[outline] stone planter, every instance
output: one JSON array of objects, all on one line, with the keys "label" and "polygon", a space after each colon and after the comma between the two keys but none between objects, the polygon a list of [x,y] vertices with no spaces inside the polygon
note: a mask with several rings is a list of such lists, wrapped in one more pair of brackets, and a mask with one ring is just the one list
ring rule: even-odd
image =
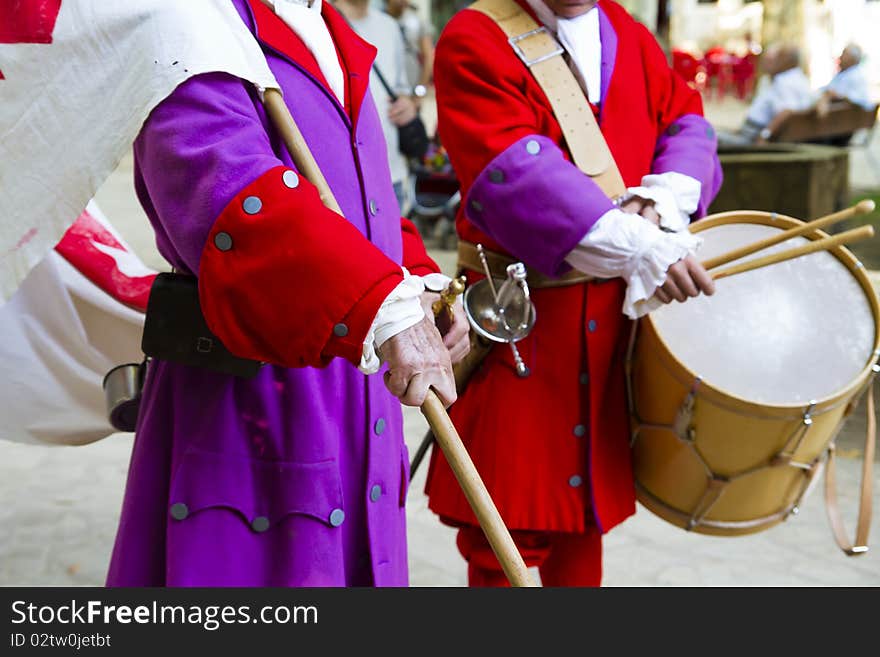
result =
[{"label": "stone planter", "polygon": [[709,210],[710,214],[738,210],[758,210],[776,212],[807,221],[847,206],[849,193],[848,150],[841,148],[808,144],[793,143],[719,148],[719,155],[724,175],[724,182],[719,194]]}]

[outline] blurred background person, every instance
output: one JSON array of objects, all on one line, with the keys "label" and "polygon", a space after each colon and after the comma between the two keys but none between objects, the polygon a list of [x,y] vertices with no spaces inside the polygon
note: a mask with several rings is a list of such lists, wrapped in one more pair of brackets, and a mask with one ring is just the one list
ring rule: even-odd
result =
[{"label": "blurred background person", "polygon": [[761,68],[770,78],[769,82],[763,86],[750,105],[743,125],[734,133],[719,131],[719,145],[741,145],[764,142],[772,135],[774,130],[789,113],[806,109],[813,105],[815,96],[807,76],[801,67],[801,55],[799,49],[793,46],[782,44],[774,44],[767,49],[761,60]]},{"label": "blurred background person", "polygon": [[844,48],[839,58],[839,70],[826,87],[822,88],[822,93],[817,103],[817,111],[821,117],[826,115],[832,102],[836,100],[846,100],[867,110],[873,109],[874,104],[871,98],[867,73],[863,64],[863,50],[859,45],[852,43]]},{"label": "blurred background person", "polygon": [[[377,48],[377,54],[370,77],[370,90],[375,101],[382,125],[388,150],[388,157],[392,183],[402,214],[406,214],[409,171],[407,159],[399,150],[398,126],[404,125],[414,119],[418,112],[418,107],[412,95],[412,89],[407,80],[404,59],[405,48],[400,28],[393,17],[370,5],[369,0],[335,0],[334,5],[346,19],[359,36]],[[377,67],[388,84],[398,96],[393,102],[391,97],[376,72]]]},{"label": "blurred background person", "polygon": [[431,84],[434,58],[434,30],[430,23],[424,21],[418,13],[417,9],[406,0],[388,0],[385,11],[396,20],[403,38],[405,67],[408,83],[413,90],[413,94],[418,103],[424,95]]}]

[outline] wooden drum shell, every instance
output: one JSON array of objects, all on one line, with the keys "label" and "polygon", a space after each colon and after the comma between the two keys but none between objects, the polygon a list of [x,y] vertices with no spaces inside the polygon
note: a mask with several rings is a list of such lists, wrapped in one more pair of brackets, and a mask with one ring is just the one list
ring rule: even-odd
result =
[{"label": "wooden drum shell", "polygon": [[[794,512],[824,462],[825,451],[871,379],[880,342],[880,304],[863,267],[848,249],[839,247],[830,251],[851,272],[868,298],[875,324],[872,359],[852,382],[837,393],[815,401],[815,405],[764,405],[744,399],[702,380],[679,361],[662,338],[649,315],[638,321],[628,362],[628,374],[634,471],[639,501],[652,512],[676,526],[701,533],[717,535],[738,535],[757,532],[779,523]],[[730,212],[706,218],[692,227],[694,233],[727,223],[757,223],[785,229],[803,224],[799,220],[761,212]],[[683,420],[679,415],[690,394],[693,400],[692,410]],[[827,234],[818,231],[806,237],[815,240]]]}]

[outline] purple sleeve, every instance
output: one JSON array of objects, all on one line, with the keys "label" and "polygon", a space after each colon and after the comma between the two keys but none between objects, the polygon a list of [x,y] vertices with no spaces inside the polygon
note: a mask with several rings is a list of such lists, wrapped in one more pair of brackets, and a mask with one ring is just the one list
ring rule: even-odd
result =
[{"label": "purple sleeve", "polygon": [[723,175],[717,152],[717,140],[714,129],[703,117],[695,114],[689,114],[681,117],[671,124],[657,142],[651,173],[658,174],[669,172],[676,172],[690,176],[701,183],[701,196],[694,218],[699,218],[705,215],[721,186]]},{"label": "purple sleeve", "polygon": [[232,198],[241,190],[267,171],[283,164],[273,153],[258,101],[242,80],[227,74],[211,73],[196,76],[183,83],[151,113],[134,144],[136,188],[141,201],[156,230],[159,249],[174,266],[194,272],[198,272],[201,253],[212,225]]},{"label": "purple sleeve", "polygon": [[476,179],[468,194],[466,212],[468,219],[507,250],[511,254],[547,276],[560,276],[571,268],[563,261],[599,218],[615,206],[592,180],[564,158],[563,153],[553,141],[543,136],[531,135],[518,140],[492,160]]}]

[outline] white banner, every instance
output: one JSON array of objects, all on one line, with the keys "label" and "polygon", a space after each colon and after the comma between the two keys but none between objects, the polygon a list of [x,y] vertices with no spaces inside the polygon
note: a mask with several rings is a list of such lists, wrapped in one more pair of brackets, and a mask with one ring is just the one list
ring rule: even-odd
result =
[{"label": "white banner", "polygon": [[[49,43],[14,43],[16,26],[31,27],[49,12],[54,21],[53,1],[0,3],[0,51],[0,290],[0,304],[11,296],[31,269],[41,262],[82,210],[131,145],[150,111],[182,82],[199,73],[225,71],[263,88],[278,88],[260,48],[229,0],[61,0],[57,21],[46,26]],[[20,41],[29,40],[28,30],[22,29]]]},{"label": "white banner", "polygon": [[[83,242],[75,239],[65,251],[81,246],[72,256],[93,253],[90,245],[112,254],[108,260],[116,271],[92,280],[56,250],[51,250],[31,272],[9,301],[0,310],[0,439],[21,443],[77,445],[93,442],[116,432],[109,423],[102,381],[107,372],[117,365],[140,362],[143,358],[140,346],[144,313],[118,300],[109,284],[103,290],[99,283],[111,281],[118,287],[129,287],[140,279],[130,277],[153,274],[117,235]],[[81,221],[96,222],[110,234],[114,231],[93,202]],[[112,250],[100,247],[99,239],[117,244]]]}]

